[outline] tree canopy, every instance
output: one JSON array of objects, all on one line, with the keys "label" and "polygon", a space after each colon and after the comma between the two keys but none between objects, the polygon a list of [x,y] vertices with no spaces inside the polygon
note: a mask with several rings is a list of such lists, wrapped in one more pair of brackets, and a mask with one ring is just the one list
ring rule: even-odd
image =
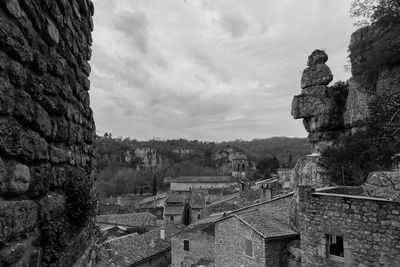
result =
[{"label": "tree canopy", "polygon": [[360,19],[356,23],[356,25],[362,27],[381,20],[387,20],[389,21],[400,20],[400,0],[353,0],[350,11],[351,17]]}]

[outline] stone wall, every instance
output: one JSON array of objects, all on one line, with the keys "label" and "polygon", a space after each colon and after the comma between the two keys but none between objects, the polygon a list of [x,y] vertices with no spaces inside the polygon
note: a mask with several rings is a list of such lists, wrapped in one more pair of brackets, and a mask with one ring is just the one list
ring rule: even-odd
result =
[{"label": "stone wall", "polygon": [[185,183],[179,182],[179,183],[171,181],[170,186],[170,190],[173,191],[189,191],[192,189],[220,189],[237,187],[239,186],[237,182],[233,182],[213,183]]},{"label": "stone wall", "polygon": [[[316,193],[314,189],[306,186],[299,186],[299,209],[301,244],[302,255],[301,260],[303,266],[400,266],[400,202],[388,201],[381,199],[333,194],[321,191]],[[327,257],[327,234],[343,236],[344,242],[344,262],[333,261]]]},{"label": "stone wall", "polygon": [[[243,266],[262,267],[271,265],[266,265],[265,243],[265,239],[237,218],[235,217],[232,217],[216,223],[215,234],[215,265],[221,267]],[[245,238],[252,239],[253,257],[245,256]]]},{"label": "stone wall", "polygon": [[92,113],[89,103],[89,79],[90,67],[88,63],[91,56],[93,3],[89,0],[2,0],[0,4],[0,266],[72,266],[83,254],[86,261],[80,260],[78,264],[86,266],[93,256],[90,248],[93,238],[93,225],[90,221],[95,209],[95,200],[93,196],[93,149],[92,145],[95,129]]},{"label": "stone wall", "polygon": [[230,214],[238,214],[247,212],[251,210],[259,210],[259,211],[267,214],[272,217],[282,220],[288,223],[289,223],[290,219],[290,204],[292,200],[293,196],[293,193],[291,193],[286,195],[261,203],[250,206],[230,212],[227,213]]},{"label": "stone wall", "polygon": [[[214,258],[214,244],[215,238],[213,234],[200,230],[196,230],[198,231],[183,232],[171,238],[171,245],[172,267],[190,267],[202,258],[205,257],[210,258]],[[189,240],[189,251],[184,250],[184,240]]]},{"label": "stone wall", "polygon": [[[215,260],[216,266],[222,267],[241,266],[261,267],[270,266],[284,266],[284,260],[287,253],[285,248],[291,239],[277,239],[267,240],[251,228],[236,217],[230,217],[216,223],[215,236]],[[253,241],[252,244],[253,258],[245,254],[245,238]]]}]

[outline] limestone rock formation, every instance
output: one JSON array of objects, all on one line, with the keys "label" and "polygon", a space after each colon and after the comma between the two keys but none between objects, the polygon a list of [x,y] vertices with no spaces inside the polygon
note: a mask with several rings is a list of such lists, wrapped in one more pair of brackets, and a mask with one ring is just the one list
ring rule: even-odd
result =
[{"label": "limestone rock formation", "polygon": [[370,117],[370,106],[372,101],[379,95],[389,96],[391,92],[399,90],[400,66],[400,23],[390,23],[388,24],[383,22],[362,28],[352,34],[349,47],[352,76],[349,82],[349,91],[344,118],[344,126],[354,132],[363,127]]},{"label": "limestone rock formation", "polygon": [[96,203],[93,190],[93,141],[95,130],[92,112],[89,105],[89,61],[91,56],[93,3],[89,0],[49,1],[33,0],[0,0],[0,266],[72,266],[78,261],[84,266],[90,266],[90,256],[83,260],[82,255],[93,255],[94,227],[92,220]]},{"label": "limestone rock formation", "polygon": [[[306,156],[297,162],[294,172],[295,193],[291,205],[291,221],[294,227],[297,227],[298,192],[296,187],[306,185],[317,188],[334,185],[329,175],[319,163],[321,159],[320,153],[327,146],[335,145],[333,141],[342,136],[352,134],[358,131],[365,129],[369,122],[371,105],[377,97],[389,97],[394,92],[400,92],[400,23],[383,24],[379,22],[355,32],[352,36],[349,48],[353,76],[348,82],[348,87],[338,86],[327,86],[332,79],[332,75],[329,69],[325,64],[329,58],[322,50],[316,50],[309,56],[308,67],[303,73],[301,84],[301,94],[294,97],[292,104],[292,114],[295,119],[303,118],[304,127],[309,134],[309,141],[314,144],[316,153],[311,156]],[[399,172],[375,172],[370,174],[366,182],[363,186],[364,194],[368,196],[400,200],[400,183]],[[394,169],[398,170],[397,164]]]},{"label": "limestone rock formation", "polygon": [[372,172],[368,177],[366,182],[362,186],[364,191],[364,195],[374,197],[382,198],[392,200],[400,201],[400,172]]},{"label": "limestone rock formation", "polygon": [[327,54],[321,50],[315,50],[308,58],[308,67],[304,70],[301,81],[301,86],[302,90],[300,95],[295,96],[292,103],[292,114],[295,119],[303,118],[303,122],[306,129],[309,134],[309,138],[310,142],[316,144],[321,142],[334,140],[341,133],[336,130],[343,128],[343,117],[341,107],[337,100],[337,95],[344,94],[347,92],[336,92],[327,86],[332,81],[333,76],[328,66],[325,64],[328,59]]},{"label": "limestone rock formation", "polygon": [[303,72],[301,83],[301,87],[302,89],[314,86],[321,85],[327,85],[333,80],[333,76],[329,67],[325,64],[328,59],[327,55],[324,51],[320,50],[316,50],[308,57],[308,61],[307,63],[308,67]]}]

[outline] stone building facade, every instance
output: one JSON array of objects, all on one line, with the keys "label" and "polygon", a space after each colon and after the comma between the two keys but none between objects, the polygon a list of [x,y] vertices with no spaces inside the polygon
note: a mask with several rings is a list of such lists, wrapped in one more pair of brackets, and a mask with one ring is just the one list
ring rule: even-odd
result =
[{"label": "stone building facade", "polygon": [[89,0],[53,1],[25,0],[5,0],[0,2],[0,257],[0,266],[70,266],[77,265],[88,266],[92,256],[91,247],[94,236],[93,218],[95,207],[92,172],[93,164],[93,142],[95,127],[89,103],[89,82],[92,35],[93,25],[92,16],[94,12],[93,3]]},{"label": "stone building facade", "polygon": [[186,229],[180,233],[172,237],[171,242],[171,247],[172,267],[190,267],[201,259],[207,257],[213,259],[214,257],[214,243],[215,239],[214,234],[214,225],[201,224],[199,225],[195,225]]},{"label": "stone building facade", "polygon": [[[302,254],[301,258],[302,266],[400,266],[400,202],[357,195],[355,190],[348,191],[317,190],[304,186],[299,186],[299,207],[301,246]],[[336,239],[335,247],[340,253],[331,252],[330,236]]]},{"label": "stone building facade", "polygon": [[236,215],[228,217],[217,222],[215,228],[215,262],[216,266],[225,267],[235,266],[240,267],[257,266],[261,267],[270,266],[284,266],[287,243],[292,239],[296,239],[298,235],[295,231],[291,230],[289,224],[283,222],[270,217],[256,210],[254,215],[248,214]]},{"label": "stone building facade", "polygon": [[232,187],[239,187],[238,179],[232,176],[187,176],[183,177],[180,177],[170,182],[170,191],[189,191],[192,189],[220,189]]}]

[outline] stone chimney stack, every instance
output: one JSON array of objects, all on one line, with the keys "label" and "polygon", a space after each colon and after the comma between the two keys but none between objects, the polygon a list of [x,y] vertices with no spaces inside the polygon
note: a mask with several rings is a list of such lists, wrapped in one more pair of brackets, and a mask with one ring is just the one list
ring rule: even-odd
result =
[{"label": "stone chimney stack", "polygon": [[165,229],[163,226],[160,230],[160,238],[164,240],[165,240]]}]

